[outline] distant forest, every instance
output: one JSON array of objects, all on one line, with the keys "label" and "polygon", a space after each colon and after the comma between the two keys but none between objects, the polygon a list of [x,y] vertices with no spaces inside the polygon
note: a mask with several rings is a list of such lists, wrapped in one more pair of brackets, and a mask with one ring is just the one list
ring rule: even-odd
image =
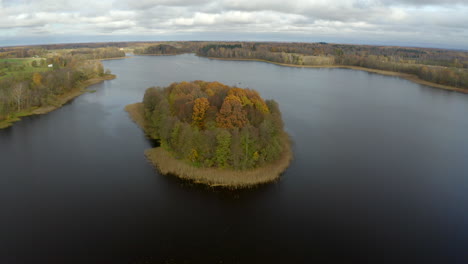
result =
[{"label": "distant forest", "polygon": [[160,45],[164,45],[164,50],[169,50],[168,54],[195,53],[200,56],[230,59],[256,59],[285,64],[311,66],[354,66],[410,74],[414,75],[423,80],[439,84],[468,89],[468,52],[464,51],[424,48],[397,47],[383,46],[353,45],[320,43],[279,43],[271,42],[265,43],[261,42],[167,42],[156,44],[139,44],[147,47],[138,50],[138,54],[151,54],[153,49],[159,54],[164,54]]},{"label": "distant forest", "polygon": [[159,45],[154,45],[148,46],[144,48],[135,48],[134,53],[138,55],[142,54],[157,55],[169,55],[182,54],[186,52],[183,49],[172,46],[172,45],[161,44]]},{"label": "distant forest", "polygon": [[[26,58],[34,54],[52,50],[85,50],[89,57],[91,50],[111,48],[115,51],[123,53],[120,49],[126,48],[138,55],[150,54],[155,55],[170,55],[186,53],[194,53],[200,56],[229,59],[254,59],[293,65],[316,66],[354,66],[387,71],[411,74],[429,82],[460,88],[468,89],[468,51],[427,48],[383,46],[336,44],[322,42],[312,43],[249,42],[221,42],[199,41],[180,41],[166,42],[121,42],[87,43],[57,44],[16,47],[6,47],[0,48],[0,58]],[[107,55],[103,57],[120,57],[115,55]]]},{"label": "distant forest", "polygon": [[147,126],[145,130],[152,138],[159,139],[162,147],[170,151],[177,159],[184,160],[197,167],[206,167],[227,168],[240,170],[260,167],[265,164],[277,160],[282,153],[286,137],[283,131],[283,124],[278,104],[272,100],[264,101],[255,90],[230,87],[217,82],[210,82],[197,81],[189,82],[174,83],[164,89],[155,87],[147,89],[143,102]]}]

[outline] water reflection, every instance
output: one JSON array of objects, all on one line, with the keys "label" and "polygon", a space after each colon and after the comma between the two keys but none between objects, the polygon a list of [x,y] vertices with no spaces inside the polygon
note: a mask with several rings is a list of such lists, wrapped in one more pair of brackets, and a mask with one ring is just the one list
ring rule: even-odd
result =
[{"label": "water reflection", "polygon": [[[322,263],[365,263],[420,263],[426,259],[433,262],[456,263],[467,260],[468,230],[467,160],[468,96],[425,87],[397,78],[344,69],[307,69],[282,67],[265,63],[210,60],[189,55],[154,57],[136,56],[128,59],[105,61],[105,66],[117,74],[119,78],[91,87],[98,92],[83,95],[64,107],[47,115],[26,118],[11,128],[0,131],[0,263],[198,263],[309,263],[317,259]],[[277,183],[239,191],[214,189],[158,174],[144,156],[144,150],[156,145],[128,117],[123,106],[141,100],[145,89],[151,86],[166,86],[172,82],[194,80],[216,81],[258,89],[264,98],[278,100],[287,129],[294,142],[295,161]]]}]

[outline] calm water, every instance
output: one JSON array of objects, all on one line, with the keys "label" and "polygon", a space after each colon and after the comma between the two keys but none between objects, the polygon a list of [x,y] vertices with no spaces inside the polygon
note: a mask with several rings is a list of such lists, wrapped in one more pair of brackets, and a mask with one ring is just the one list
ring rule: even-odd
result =
[{"label": "calm water", "polygon": [[[189,55],[165,57],[138,57],[104,62],[105,66],[118,75],[117,79],[93,86],[98,92],[83,95],[62,108],[47,115],[27,118],[0,133],[0,263],[293,263],[307,263],[311,261],[351,263],[425,263],[426,259],[438,263],[466,263],[468,254],[468,96],[422,86],[402,79],[343,69],[312,69],[290,68],[257,62],[216,61]],[[198,79],[257,89],[263,97],[279,101],[288,132],[294,140],[295,161],[277,183],[246,191],[212,190],[158,174],[144,158],[143,151],[152,144],[123,111],[124,106],[141,100],[145,89],[150,86],[165,86],[172,82]]]}]

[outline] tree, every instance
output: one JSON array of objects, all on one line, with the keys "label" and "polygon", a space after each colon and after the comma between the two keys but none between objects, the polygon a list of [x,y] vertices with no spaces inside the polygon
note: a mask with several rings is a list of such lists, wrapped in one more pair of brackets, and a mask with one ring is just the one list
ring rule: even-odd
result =
[{"label": "tree", "polygon": [[170,135],[170,140],[169,143],[168,141],[170,148],[177,151],[178,149],[179,139],[181,127],[182,123],[180,121],[175,123]]},{"label": "tree", "polygon": [[230,95],[234,95],[238,97],[241,100],[242,106],[251,105],[253,104],[246,93],[246,90],[241,88],[233,88],[229,90],[228,94]]},{"label": "tree", "polygon": [[33,75],[32,80],[33,78],[33,83],[37,86],[41,86],[42,84],[42,75],[40,73],[36,72]]},{"label": "tree", "polygon": [[154,87],[150,88],[148,88],[145,92],[143,103],[146,110],[148,110],[149,113],[152,113],[159,102],[160,100],[160,94],[158,90],[158,88]]},{"label": "tree", "polygon": [[241,142],[239,129],[236,128],[231,130],[231,134],[232,138],[231,139],[230,160],[229,159],[231,166],[235,169],[241,169],[243,164],[242,165],[244,154]]},{"label": "tree", "polygon": [[21,111],[21,107],[23,99],[25,92],[24,82],[20,82],[15,85],[12,90],[12,95],[15,100],[17,106],[17,110],[18,112]]},{"label": "tree", "polygon": [[232,128],[236,127],[241,128],[245,126],[248,122],[246,115],[246,112],[242,108],[241,100],[237,96],[233,95],[228,95],[224,100],[223,104],[217,116],[216,120],[218,127],[225,128]]},{"label": "tree", "polygon": [[243,168],[249,168],[256,167],[259,156],[260,147],[259,144],[259,129],[249,124],[240,130],[240,139],[243,155]]},{"label": "tree", "polygon": [[192,120],[192,124],[197,127],[201,129],[204,129],[205,125],[204,120],[205,122],[206,113],[209,107],[210,107],[208,99],[204,97],[200,97],[202,98],[197,98],[194,103],[193,109]]},{"label": "tree", "polygon": [[228,165],[228,159],[230,155],[231,135],[228,131],[224,130],[220,130],[216,137],[217,141],[217,145],[215,155],[215,159],[218,166],[222,168],[226,168]]}]

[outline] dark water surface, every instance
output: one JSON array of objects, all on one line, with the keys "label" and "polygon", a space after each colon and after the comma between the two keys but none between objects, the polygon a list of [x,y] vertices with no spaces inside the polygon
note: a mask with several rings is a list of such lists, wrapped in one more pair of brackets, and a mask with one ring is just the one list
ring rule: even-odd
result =
[{"label": "dark water surface", "polygon": [[[312,261],[350,263],[445,263],[467,263],[468,257],[468,96],[422,86],[402,79],[343,69],[312,69],[290,68],[257,62],[216,61],[189,55],[162,57],[138,57],[103,62],[119,78],[90,87],[98,92],[83,95],[62,108],[47,115],[27,118],[8,129],[0,130],[0,263],[308,263]],[[122,110],[126,104],[141,101],[145,89],[150,86],[165,86],[172,82],[198,79],[257,89],[264,98],[278,100],[287,129],[294,141],[295,160],[279,182],[246,191],[212,190],[158,174],[145,159],[143,153],[152,144]]]}]

